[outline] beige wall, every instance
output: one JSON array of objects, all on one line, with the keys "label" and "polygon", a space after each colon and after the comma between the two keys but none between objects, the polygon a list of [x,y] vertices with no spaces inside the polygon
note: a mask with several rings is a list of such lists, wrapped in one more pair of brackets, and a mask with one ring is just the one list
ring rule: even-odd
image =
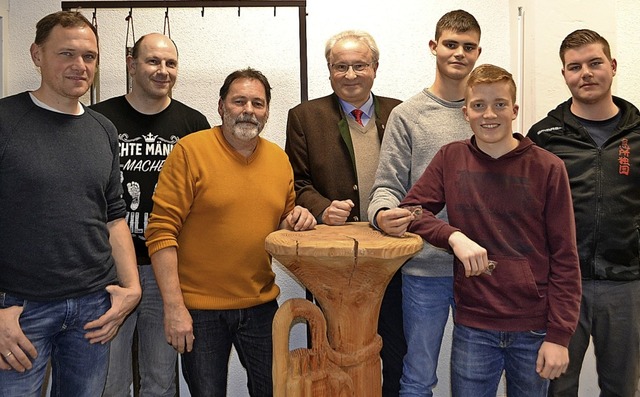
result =
[{"label": "beige wall", "polygon": [[[517,21],[517,6],[524,7],[524,87],[517,87],[523,91],[524,99],[521,104],[521,115],[526,132],[531,125],[545,116],[548,112],[570,96],[560,72],[562,66],[558,53],[559,46],[563,38],[574,29],[589,28],[597,31],[609,41],[615,54],[618,33],[621,27],[617,12],[625,3],[632,4],[632,1],[568,0],[558,1],[542,0],[523,0],[519,1],[511,1],[512,29]],[[516,35],[512,35],[512,58],[515,67],[518,55]],[[630,77],[628,73],[621,78]]]}]

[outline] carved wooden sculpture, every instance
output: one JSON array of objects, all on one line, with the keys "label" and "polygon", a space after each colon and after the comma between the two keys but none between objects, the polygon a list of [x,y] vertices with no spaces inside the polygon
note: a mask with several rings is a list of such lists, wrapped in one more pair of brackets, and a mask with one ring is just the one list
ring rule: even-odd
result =
[{"label": "carved wooden sculpture", "polygon": [[[376,331],[380,306],[386,286],[397,269],[408,259],[422,248],[423,241],[418,235],[408,234],[401,238],[389,237],[377,231],[363,221],[339,226],[318,225],[315,230],[302,232],[278,231],[269,235],[265,241],[266,250],[289,270],[314,294],[324,313],[325,324],[321,314],[311,303],[301,300],[296,300],[290,304],[286,302],[278,312],[273,327],[274,349],[273,367],[274,379],[274,395],[280,397],[334,397],[339,396],[372,397],[381,396],[381,370],[379,354],[382,342]],[[312,348],[287,351],[291,323],[301,317],[308,321],[312,337]]]},{"label": "carved wooden sculpture", "polygon": [[[315,397],[319,396],[348,397],[354,397],[353,382],[347,374],[335,364],[335,351],[329,346],[326,333],[326,322],[319,308],[309,301],[300,298],[287,300],[276,313],[273,324],[273,362],[274,396],[291,397]],[[302,319],[307,322],[310,332],[312,341],[310,349],[297,349],[289,352],[289,338],[291,325]]]}]

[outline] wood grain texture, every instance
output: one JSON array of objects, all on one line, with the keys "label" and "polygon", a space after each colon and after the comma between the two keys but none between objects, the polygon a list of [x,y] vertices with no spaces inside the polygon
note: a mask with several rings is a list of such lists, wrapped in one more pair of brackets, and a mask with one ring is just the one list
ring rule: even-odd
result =
[{"label": "wood grain texture", "polygon": [[[381,395],[381,370],[379,354],[383,342],[376,331],[381,301],[388,282],[405,261],[422,249],[423,241],[419,236],[408,233],[401,238],[387,236],[374,229],[365,221],[338,226],[318,225],[314,230],[302,232],[278,231],[268,235],[265,244],[266,250],[281,263],[314,295],[323,311],[311,309],[315,305],[303,300],[296,300],[289,305],[287,301],[278,312],[273,327],[274,349],[274,395],[281,397],[313,397],[360,396],[374,397]],[[291,325],[297,321],[307,321],[312,335],[312,348],[288,352],[288,342]]]}]

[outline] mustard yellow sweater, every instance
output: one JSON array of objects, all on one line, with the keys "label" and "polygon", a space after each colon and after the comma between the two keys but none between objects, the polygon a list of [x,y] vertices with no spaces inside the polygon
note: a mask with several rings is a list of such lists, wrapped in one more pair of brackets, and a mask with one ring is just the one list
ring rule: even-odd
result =
[{"label": "mustard yellow sweater", "polygon": [[279,292],[271,266],[271,259],[264,247],[265,236],[277,229],[282,219],[293,209],[295,198],[292,170],[285,152],[275,144],[260,138],[254,153],[246,160],[227,143],[219,126],[188,135],[179,141],[168,157],[161,171],[153,199],[154,207],[146,231],[149,256],[166,247],[176,246],[178,254],[178,272],[185,303],[188,309],[233,309],[250,307],[276,299]]}]

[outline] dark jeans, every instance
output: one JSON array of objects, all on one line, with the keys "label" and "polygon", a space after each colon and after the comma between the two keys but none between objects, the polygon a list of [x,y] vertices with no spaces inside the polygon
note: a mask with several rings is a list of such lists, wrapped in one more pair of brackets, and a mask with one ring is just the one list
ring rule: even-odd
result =
[{"label": "dark jeans", "polygon": [[577,397],[579,379],[583,361],[591,339],[593,340],[600,396],[605,397],[632,397],[636,395],[640,373],[640,281],[582,280],[582,300],[578,326],[569,344],[569,366],[566,373],[551,382],[548,396],[559,397]]},{"label": "dark jeans", "polygon": [[235,348],[241,363],[247,372],[249,394],[253,397],[271,397],[273,392],[272,373],[272,321],[278,306],[275,300],[264,304],[244,309],[216,310],[189,310],[193,320],[194,338],[195,336],[192,352],[182,354],[183,375],[193,397],[227,397],[227,388],[228,363],[232,344]]},{"label": "dark jeans", "polygon": [[398,270],[388,285],[383,298],[379,315],[378,330],[378,334],[382,337],[383,345],[381,352],[383,381],[382,386],[382,397],[398,397],[400,389],[400,380],[402,375],[403,363],[403,359],[407,351],[407,346],[404,334],[403,325],[402,296],[402,275],[400,270]]}]

